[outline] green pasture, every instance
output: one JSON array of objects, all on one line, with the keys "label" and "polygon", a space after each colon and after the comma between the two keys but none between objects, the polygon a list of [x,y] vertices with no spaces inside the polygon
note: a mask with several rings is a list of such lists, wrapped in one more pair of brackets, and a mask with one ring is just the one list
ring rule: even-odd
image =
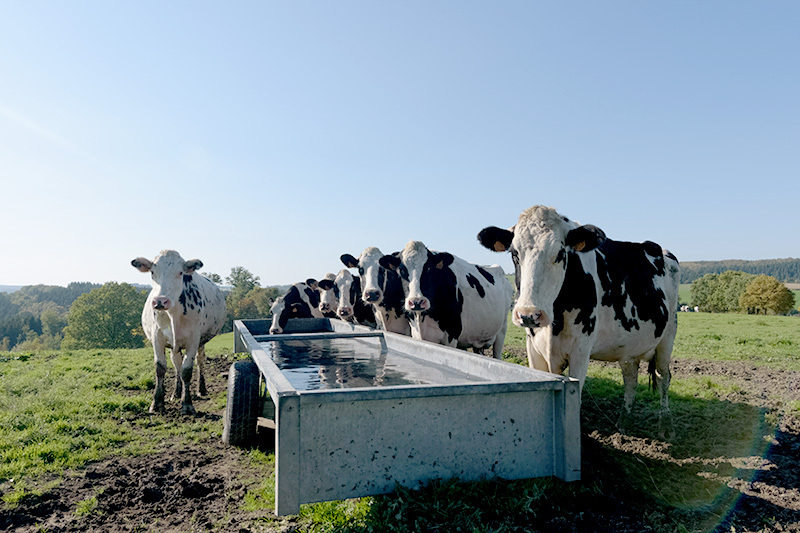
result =
[{"label": "green pasture", "polygon": [[[574,520],[585,501],[602,502],[602,494],[623,492],[645,512],[651,531],[704,531],[733,496],[722,479],[735,473],[734,458],[758,456],[766,445],[765,438],[774,428],[776,414],[727,399],[739,386],[726,376],[698,376],[674,381],[669,395],[676,422],[675,438],[665,444],[662,458],[641,457],[613,446],[615,423],[622,400],[622,377],[616,365],[591,364],[584,394],[582,420],[585,443],[584,459],[597,461],[592,468],[585,468],[582,482],[568,484],[552,479],[464,484],[443,480],[416,492],[401,488],[393,495],[303,506],[296,523],[300,531],[436,531],[447,525],[450,531],[516,531],[528,524],[548,524],[547,520]],[[62,476],[92,461],[119,455],[150,454],[179,440],[191,447],[222,436],[222,421],[217,417],[168,418],[147,413],[154,384],[152,354],[151,350],[94,350],[0,354],[0,491],[6,507],[45,491]],[[680,313],[674,358],[702,360],[743,361],[770,368],[800,370],[800,319],[790,317]],[[268,512],[274,507],[274,459],[270,452],[253,448],[247,456],[253,476],[241,505],[242,510],[264,513],[264,524],[269,525]],[[634,438],[657,441],[658,395],[648,389],[643,378],[636,396]],[[506,359],[526,365],[524,330],[509,324]],[[234,360],[231,334],[225,334],[206,345],[209,356]],[[223,392],[212,400],[215,409],[223,409],[226,398]],[[792,411],[788,403],[780,409]]]}]

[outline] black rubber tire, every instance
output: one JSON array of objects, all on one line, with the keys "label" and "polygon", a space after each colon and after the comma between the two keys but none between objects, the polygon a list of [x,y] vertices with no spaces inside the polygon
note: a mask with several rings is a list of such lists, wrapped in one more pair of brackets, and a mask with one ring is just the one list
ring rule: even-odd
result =
[{"label": "black rubber tire", "polygon": [[260,375],[257,365],[251,361],[243,360],[232,363],[229,372],[227,400],[224,418],[224,426],[222,439],[225,444],[236,446],[244,446],[254,443],[257,431],[257,423],[261,408],[259,389],[259,381]]}]

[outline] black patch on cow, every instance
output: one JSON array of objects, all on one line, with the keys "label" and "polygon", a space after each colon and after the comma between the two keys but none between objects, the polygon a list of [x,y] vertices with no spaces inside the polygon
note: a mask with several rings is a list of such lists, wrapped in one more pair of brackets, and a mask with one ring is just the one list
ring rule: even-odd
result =
[{"label": "black patch on cow", "polygon": [[[606,240],[597,252],[597,271],[602,290],[601,304],[614,310],[615,319],[629,332],[634,328],[639,329],[639,320],[653,322],[655,326],[655,338],[661,337],[669,319],[669,315],[665,294],[661,288],[657,288],[654,282],[655,278],[665,276],[665,262],[661,247],[649,241],[640,244],[636,243]],[[632,305],[629,317],[624,310],[629,299]]]},{"label": "black patch on cow", "polygon": [[471,274],[467,274],[466,278],[469,284],[472,288],[476,289],[480,297],[483,298],[485,297],[485,290],[476,277]]},{"label": "black patch on cow", "polygon": [[477,269],[481,274],[490,284],[494,285],[494,277],[487,271],[481,267],[480,266],[476,266]]},{"label": "black patch on cow", "polygon": [[424,313],[439,324],[440,329],[446,333],[450,342],[459,338],[463,328],[461,317],[464,300],[463,293],[459,290],[456,276],[450,267],[436,268],[438,261],[434,255],[434,260],[429,259],[425,264],[420,279],[420,291],[430,302],[430,309]]},{"label": "black patch on cow", "polygon": [[183,314],[186,315],[189,309],[202,308],[204,304],[198,287],[194,280],[192,275],[183,275],[183,289],[179,298],[179,302],[183,308]]},{"label": "black patch on cow", "polygon": [[399,318],[405,315],[404,303],[405,295],[401,279],[398,274],[392,271],[381,268],[378,275],[378,283],[383,292],[383,299],[380,306],[385,308],[389,312],[394,314],[394,318]]},{"label": "black patch on cow", "polygon": [[680,263],[679,262],[676,256],[670,252],[667,252],[666,257],[676,262],[676,263]]},{"label": "black patch on cow", "polygon": [[360,278],[354,275],[350,290],[350,301],[353,302],[354,316],[357,323],[374,327],[377,325],[374,312],[374,308],[371,304],[367,304],[362,298],[362,291]]},{"label": "black patch on cow", "polygon": [[[281,329],[285,329],[288,319],[293,318],[312,318],[311,308],[303,299],[297,285],[293,285],[284,297],[285,308],[278,318],[278,323]],[[319,303],[319,297],[318,292],[306,287],[304,291],[312,303],[316,307]],[[316,304],[313,303],[316,299]]]},{"label": "black patch on cow", "polygon": [[596,322],[596,317],[592,316],[597,305],[595,282],[591,274],[584,271],[577,252],[568,252],[565,278],[561,290],[554,303],[552,329],[553,335],[557,335],[564,329],[564,314],[576,309],[580,310],[574,321],[574,325],[582,325],[582,332],[587,335],[593,333]]}]

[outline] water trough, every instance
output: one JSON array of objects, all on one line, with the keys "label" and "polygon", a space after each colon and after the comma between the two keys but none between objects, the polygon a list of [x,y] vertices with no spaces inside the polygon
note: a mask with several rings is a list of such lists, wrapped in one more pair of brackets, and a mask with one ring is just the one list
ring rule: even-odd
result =
[{"label": "water trough", "polygon": [[[393,492],[396,483],[412,488],[434,479],[514,479],[555,476],[569,482],[580,478],[579,388],[577,380],[542,372],[482,356],[336,320],[320,319],[291,319],[283,335],[267,335],[270,323],[264,319],[235,321],[235,351],[250,353],[265,386],[254,390],[268,392],[265,412],[274,412],[276,451],[276,515],[296,514],[301,504]],[[249,396],[235,390],[230,380],[225,431],[243,403],[235,398]]]}]

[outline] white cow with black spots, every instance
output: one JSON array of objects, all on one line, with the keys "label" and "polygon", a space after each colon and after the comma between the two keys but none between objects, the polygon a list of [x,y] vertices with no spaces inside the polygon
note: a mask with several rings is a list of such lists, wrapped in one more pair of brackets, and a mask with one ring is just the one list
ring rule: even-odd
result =
[{"label": "white cow with black spots", "polygon": [[561,374],[568,366],[570,376],[578,379],[583,388],[590,359],[620,362],[624,381],[624,409],[619,423],[623,429],[634,399],[640,361],[649,362],[649,371],[660,392],[661,402],[660,430],[664,435],[671,430],[667,392],[670,382],[670,359],[677,328],[678,291],[680,271],[676,257],[653,242],[633,243],[607,239],[603,231],[593,225],[582,225],[559,214],[552,207],[534,206],[521,214],[516,225],[508,230],[488,226],[477,235],[481,244],[493,251],[510,251],[516,270],[516,281],[519,295],[511,317],[514,323],[527,329],[527,351],[530,367]]},{"label": "white cow with black spots", "polygon": [[198,259],[185,260],[175,250],[164,250],[152,261],[142,257],[132,260],[132,265],[140,271],[151,273],[152,287],[142,312],[142,324],[145,334],[153,345],[155,360],[156,383],[150,412],[164,411],[164,381],[166,370],[166,348],[171,348],[173,365],[176,371],[175,392],[172,398],[182,397],[181,413],[186,414],[195,414],[190,389],[193,367],[196,358],[198,370],[198,392],[201,396],[207,394],[203,370],[205,358],[204,345],[220,332],[226,317],[225,297],[215,284],[197,272],[204,264]]},{"label": "white cow with black spots", "polygon": [[469,263],[449,253],[431,251],[420,241],[410,241],[400,253],[381,257],[381,265],[398,273],[402,281],[405,295],[405,311],[411,315],[412,337],[454,347],[469,348],[481,353],[491,345],[495,358],[501,358],[507,327],[507,318],[513,299],[513,288],[500,267],[496,265],[483,267]]}]

